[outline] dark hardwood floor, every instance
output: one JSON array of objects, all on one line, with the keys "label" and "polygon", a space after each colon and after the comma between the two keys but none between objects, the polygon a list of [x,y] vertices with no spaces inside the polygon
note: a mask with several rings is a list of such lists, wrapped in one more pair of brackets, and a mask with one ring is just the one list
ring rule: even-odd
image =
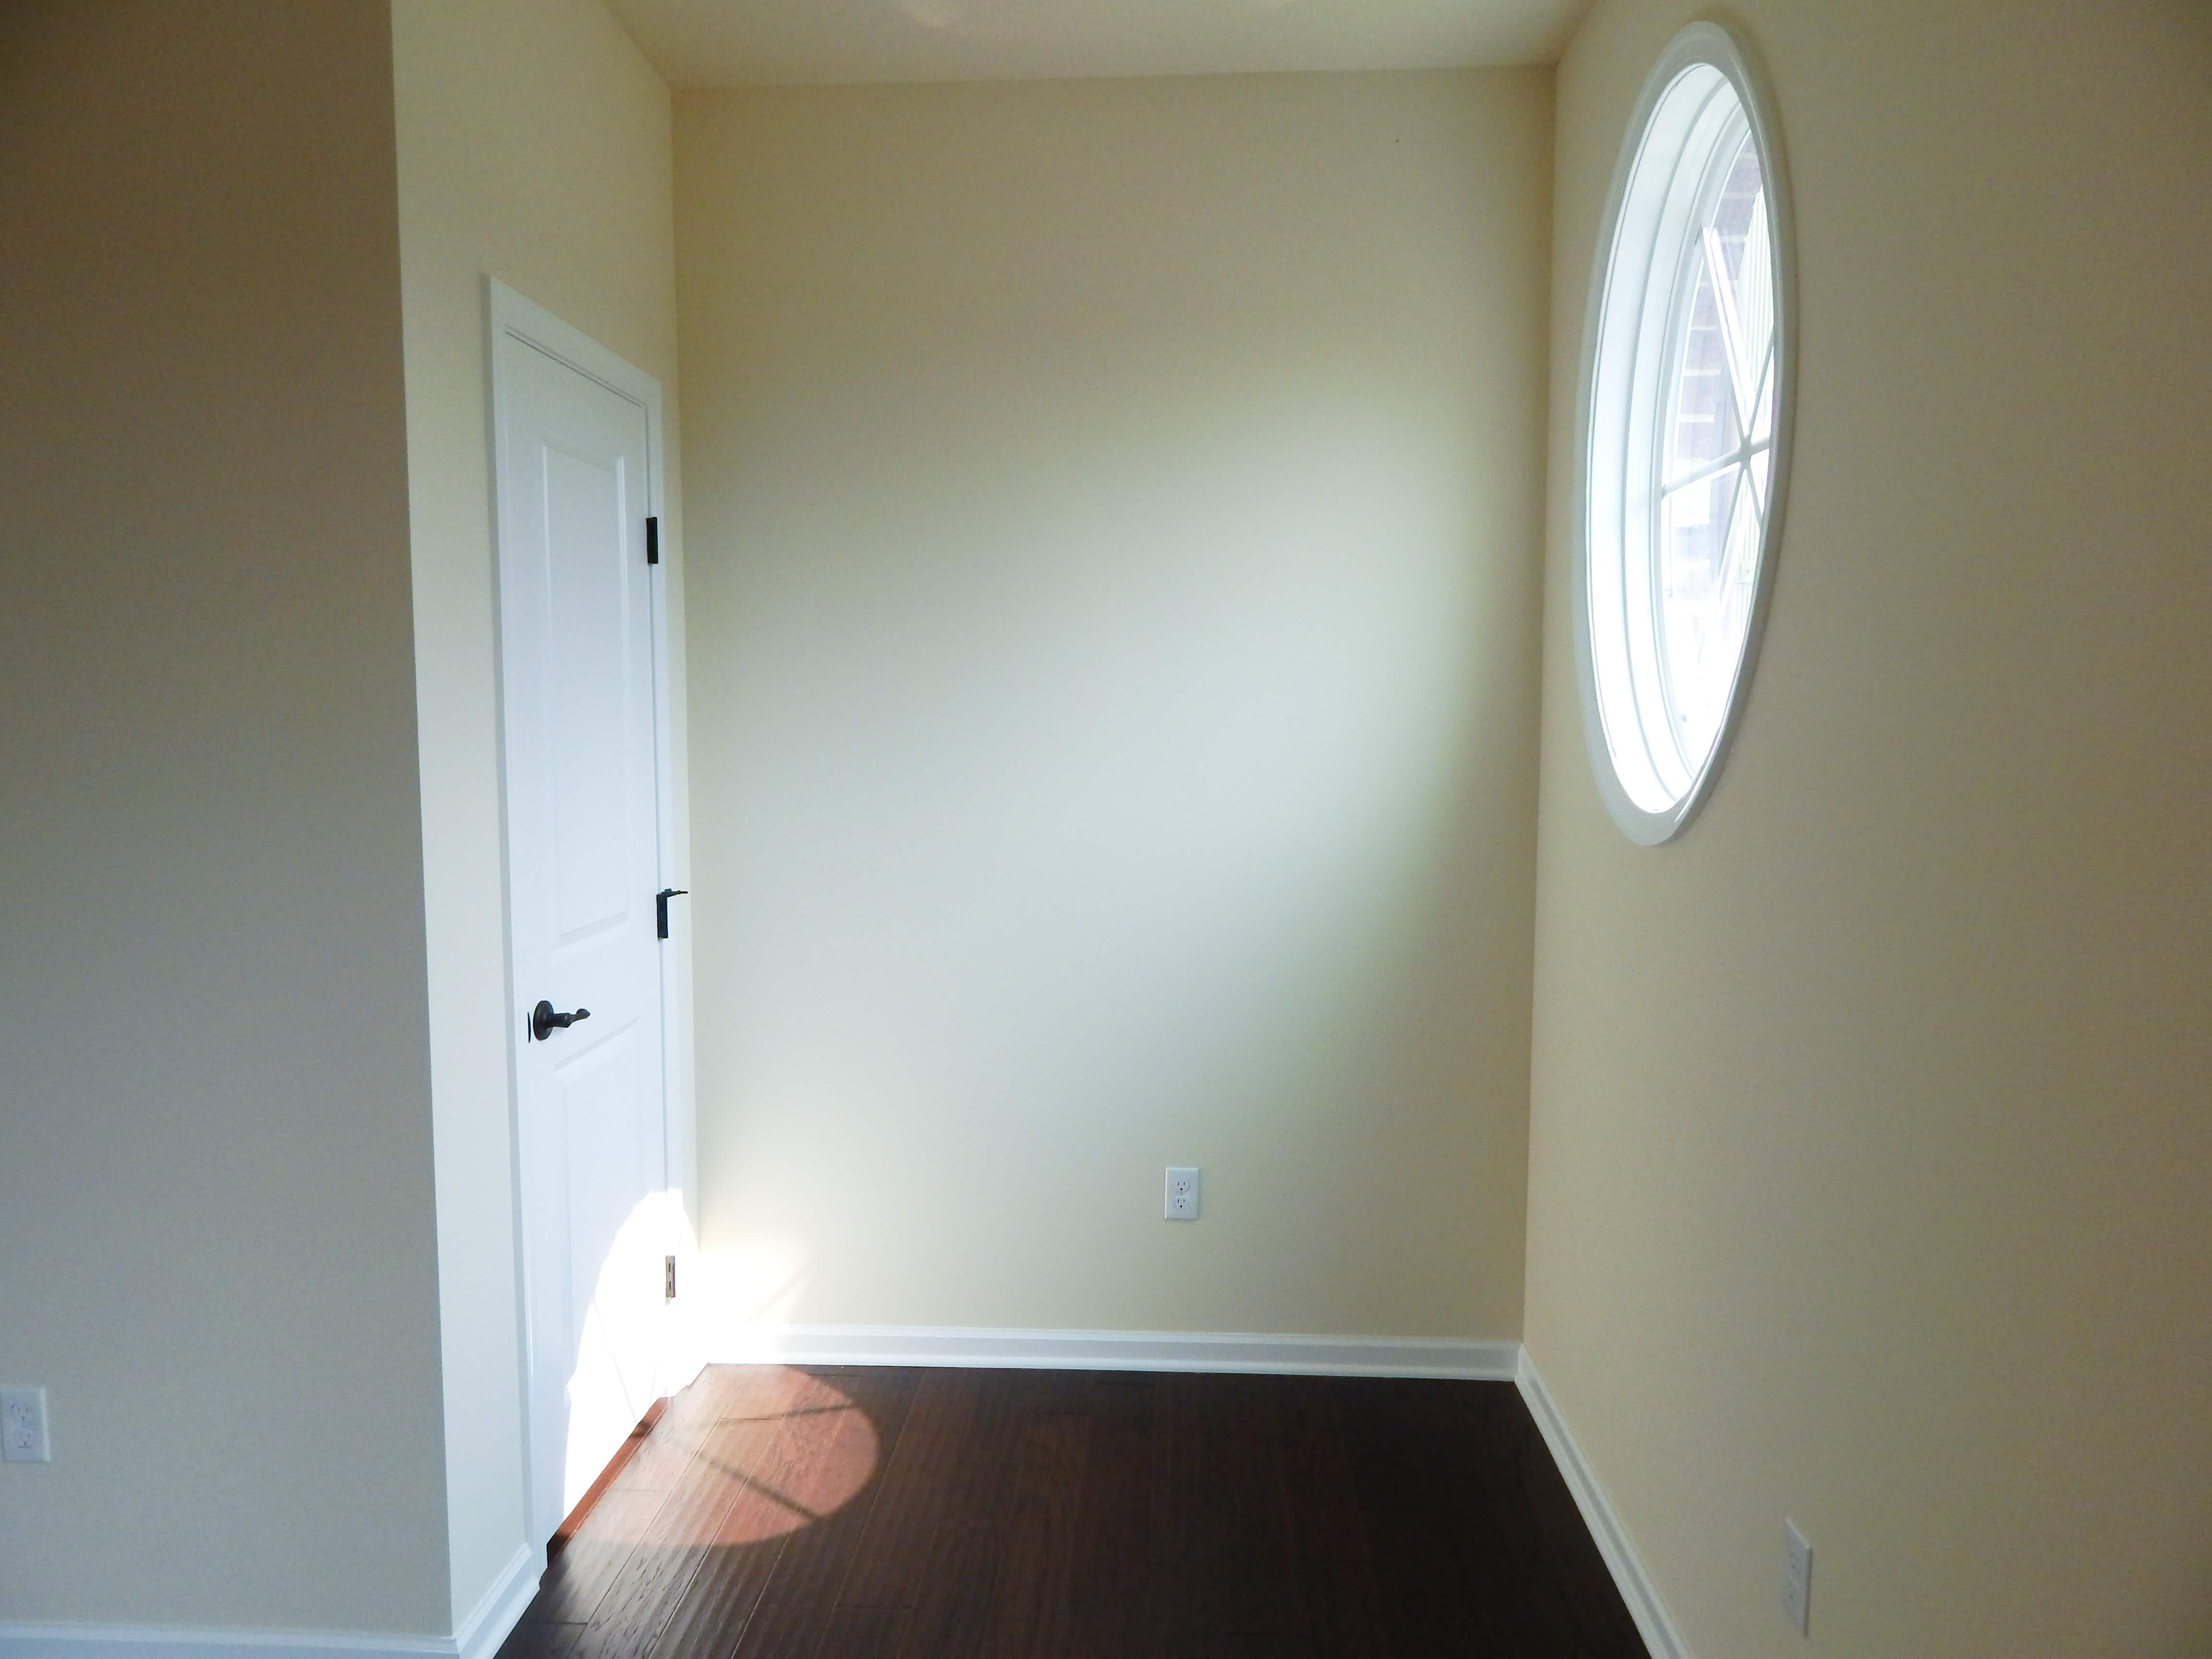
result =
[{"label": "dark hardwood floor", "polygon": [[568,1540],[502,1654],[508,1659],[1644,1659],[1644,1649],[1516,1389],[1504,1383],[1301,1377],[878,1368],[714,1367],[674,1401]]}]

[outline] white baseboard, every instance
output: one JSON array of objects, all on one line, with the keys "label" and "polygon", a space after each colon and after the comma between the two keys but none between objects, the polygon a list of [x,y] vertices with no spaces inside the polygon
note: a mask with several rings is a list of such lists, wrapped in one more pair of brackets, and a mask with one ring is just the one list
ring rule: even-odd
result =
[{"label": "white baseboard", "polygon": [[204,1626],[129,1626],[116,1624],[0,1624],[0,1654],[6,1659],[327,1659],[342,1655],[358,1659],[417,1659],[428,1656],[454,1659],[459,1651],[453,1638],[321,1632],[228,1629]]},{"label": "white baseboard", "polygon": [[543,1554],[526,1547],[518,1553],[454,1636],[443,1638],[326,1632],[77,1624],[0,1623],[0,1659],[491,1659],[528,1606],[543,1570]]},{"label": "white baseboard", "polygon": [[514,1558],[457,1629],[451,1648],[457,1659],[491,1659],[526,1610],[536,1594],[546,1565],[543,1547],[520,1546]]},{"label": "white baseboard", "polygon": [[860,1364],[1329,1375],[1511,1380],[1516,1373],[1518,1343],[1468,1339],[1340,1337],[1278,1334],[1047,1330],[991,1328],[789,1326],[751,1328],[726,1335],[711,1346],[710,1357],[716,1363]]},{"label": "white baseboard", "polygon": [[1527,1352],[1522,1348],[1515,1381],[1653,1659],[1691,1659],[1689,1650],[1610,1503]]}]

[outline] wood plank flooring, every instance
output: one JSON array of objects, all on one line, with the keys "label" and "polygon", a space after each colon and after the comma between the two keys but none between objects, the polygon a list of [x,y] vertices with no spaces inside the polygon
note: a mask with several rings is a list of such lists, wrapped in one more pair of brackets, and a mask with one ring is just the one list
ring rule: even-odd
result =
[{"label": "wood plank flooring", "polygon": [[877,1368],[713,1367],[674,1401],[556,1556],[502,1659],[1644,1659],[1644,1649],[1516,1389],[1505,1383],[1298,1377]]}]

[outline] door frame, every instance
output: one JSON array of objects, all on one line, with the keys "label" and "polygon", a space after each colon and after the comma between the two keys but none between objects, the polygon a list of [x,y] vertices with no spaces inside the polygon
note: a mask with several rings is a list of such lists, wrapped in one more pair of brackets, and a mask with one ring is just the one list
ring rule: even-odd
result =
[{"label": "door frame", "polygon": [[[514,844],[507,771],[510,731],[506,694],[505,574],[510,552],[502,512],[502,436],[511,398],[499,369],[500,344],[509,337],[547,355],[643,409],[647,422],[645,497],[647,514],[660,520],[659,563],[647,577],[655,781],[655,865],[659,887],[684,885],[677,863],[675,755],[672,737],[667,580],[673,551],[664,500],[663,392],[659,381],[501,281],[485,276],[487,464],[492,522],[493,631],[501,829],[502,957],[508,1025],[507,1050],[508,1131],[525,1525],[529,1546],[542,1549],[536,1526],[535,1346],[525,1200],[520,1085],[524,1044],[513,914]],[[688,1212],[691,1194],[681,1061],[679,974],[670,958],[671,939],[658,958],[661,1031],[660,1071],[664,1145],[662,1187],[681,1194]],[[664,1395],[690,1379],[662,1371],[656,1382]]]}]

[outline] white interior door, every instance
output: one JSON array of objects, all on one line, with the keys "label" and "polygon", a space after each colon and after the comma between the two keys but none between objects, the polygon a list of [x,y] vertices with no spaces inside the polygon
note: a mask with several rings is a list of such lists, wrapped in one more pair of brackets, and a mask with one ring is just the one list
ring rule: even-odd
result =
[{"label": "white interior door", "polygon": [[[512,976],[516,1035],[519,1188],[528,1336],[531,1507],[536,1537],[548,1538],[659,1393],[667,1325],[661,1264],[673,1252],[657,892],[661,884],[655,620],[647,535],[654,431],[647,401],[549,348],[550,319],[533,330],[510,303],[494,329],[494,364]],[[560,1020],[532,1018],[542,1001]]]}]

